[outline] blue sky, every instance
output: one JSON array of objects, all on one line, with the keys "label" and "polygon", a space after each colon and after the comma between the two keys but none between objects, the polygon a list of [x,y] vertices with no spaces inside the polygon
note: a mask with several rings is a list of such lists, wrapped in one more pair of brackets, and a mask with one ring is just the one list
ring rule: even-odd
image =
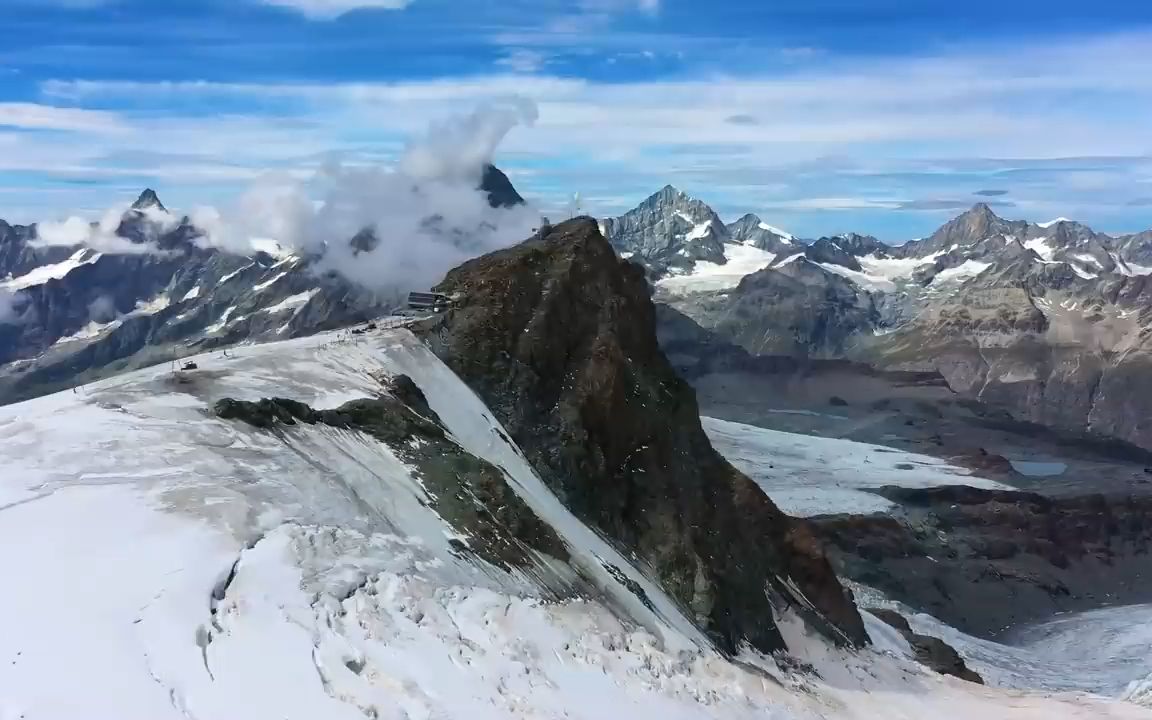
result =
[{"label": "blue sky", "polygon": [[748,211],[808,237],[854,229],[894,241],[920,236],[976,201],[987,201],[1004,216],[1043,220],[1063,214],[1115,233],[1152,228],[1152,3],[1111,0],[757,0],[168,0],[0,0],[5,41],[0,50],[0,217],[23,223],[80,212],[95,214],[151,185],[175,208],[224,203],[267,172],[303,176],[334,157],[350,163],[386,163],[431,121],[517,95],[535,102],[540,116],[533,126],[514,129],[496,157],[524,193],[546,209],[562,208],[577,190],[592,214],[619,214],[669,182],[707,201],[729,219]]}]

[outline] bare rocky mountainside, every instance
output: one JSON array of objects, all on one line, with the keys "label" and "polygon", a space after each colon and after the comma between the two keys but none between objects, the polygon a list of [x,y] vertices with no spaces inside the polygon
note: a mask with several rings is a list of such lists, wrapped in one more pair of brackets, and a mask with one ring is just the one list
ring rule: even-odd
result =
[{"label": "bare rocky mountainside", "polygon": [[654,310],[641,267],[620,259],[589,218],[563,223],[519,246],[474,260],[449,273],[438,289],[465,299],[426,331],[435,353],[482,397],[551,489],[582,519],[637,556],[722,647],[734,651],[745,641],[766,651],[784,646],[773,620],[773,607],[794,606],[833,639],[854,644],[866,641],[863,626],[849,595],[842,589],[806,523],[783,515],[754,483],[716,453],[704,433],[693,391],[671,368],[657,344]]},{"label": "bare rocky mountainside", "polygon": [[[601,225],[620,255],[644,265],[656,305],[661,345],[677,372],[694,386],[713,443],[791,512],[810,516],[840,576],[980,638],[999,639],[1018,628],[1056,616],[1114,605],[1152,602],[1148,584],[1152,519],[1152,392],[1152,355],[1146,346],[1152,325],[1148,233],[1113,238],[1066,219],[1041,224],[1003,219],[980,204],[925,238],[895,246],[857,234],[803,241],[755,219],[773,237],[769,243],[737,233],[751,221],[724,226],[707,207],[667,187],[628,215]],[[925,484],[927,457],[954,465],[961,476]],[[695,249],[702,237],[712,239],[708,258]],[[652,247],[678,263],[651,262]]]},{"label": "bare rocky mountainside", "polygon": [[1017,418],[1074,432],[1113,437],[1152,449],[1152,347],[1148,346],[1152,316],[1152,266],[1144,264],[1152,253],[1149,232],[1114,238],[1065,219],[1042,224],[1002,219],[983,203],[952,220],[929,237],[893,246],[871,237],[851,234],[802,243],[750,215],[726,227],[705,204],[667,187],[624,216],[602,223],[603,231],[622,255],[646,266],[657,300],[752,354],[815,358],[850,358],[878,368],[938,372],[956,393],[1006,408]]}]

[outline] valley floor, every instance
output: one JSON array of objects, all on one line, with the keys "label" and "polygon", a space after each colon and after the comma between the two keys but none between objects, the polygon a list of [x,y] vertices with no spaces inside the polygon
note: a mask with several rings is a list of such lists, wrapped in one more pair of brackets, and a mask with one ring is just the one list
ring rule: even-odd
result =
[{"label": "valley floor", "polygon": [[[776,719],[781,720],[980,718],[1035,720],[1054,718],[1152,719],[1152,710],[1086,695],[982,687],[928,673],[909,658],[907,645],[886,626],[868,619],[876,649],[849,654],[805,635],[798,620],[780,619],[794,656],[812,667],[747,653],[734,663],[709,650],[661,592],[551,498],[475,396],[408,332],[391,330],[346,343],[330,334],[239,350],[234,358],[196,357],[200,370],[179,374],[155,367],[0,410],[0,547],[6,588],[0,596],[0,720],[104,720],[346,718],[400,720],[528,718]],[[650,610],[597,577],[598,593],[556,602],[528,573],[506,572],[452,551],[460,535],[429,509],[421,480],[388,448],[355,432],[303,426],[264,432],[215,418],[210,409],[218,398],[291,397],[318,407],[378,392],[380,374],[409,373],[461,446],[505,469],[523,498],[573,547],[574,564],[593,559],[619,562],[652,599]],[[932,473],[952,477],[952,468],[925,462]],[[540,557],[541,572],[566,573]],[[923,462],[884,456],[884,463]]]}]

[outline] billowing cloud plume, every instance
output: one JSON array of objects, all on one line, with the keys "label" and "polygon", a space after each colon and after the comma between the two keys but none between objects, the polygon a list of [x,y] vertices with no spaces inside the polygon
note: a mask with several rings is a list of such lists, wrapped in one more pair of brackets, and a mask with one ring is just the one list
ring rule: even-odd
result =
[{"label": "billowing cloud plume", "polygon": [[[522,100],[486,105],[472,113],[435,124],[422,136],[409,145],[394,168],[354,167],[331,163],[304,182],[282,175],[269,175],[242,194],[231,209],[201,209],[192,214],[193,223],[205,231],[204,243],[235,252],[250,253],[256,245],[272,240],[288,251],[319,258],[320,270],[334,270],[371,289],[413,289],[433,284],[448,269],[473,256],[517,242],[530,235],[539,222],[539,215],[528,207],[492,208],[485,193],[479,189],[484,172],[500,142],[517,125],[535,122],[535,106]],[[369,229],[374,240],[354,245],[349,240]]]},{"label": "billowing cloud plume", "polygon": [[[108,254],[137,254],[158,253],[156,246],[148,242],[136,242],[116,234],[130,208],[124,204],[109,209],[98,222],[93,223],[76,216],[57,222],[43,222],[37,225],[37,236],[29,243],[35,247],[56,246],[74,247],[83,246]],[[145,208],[131,211],[141,215],[148,233],[154,238],[174,228],[180,220],[158,208]]]},{"label": "billowing cloud plume", "polygon": [[101,295],[91,302],[88,309],[90,321],[96,323],[106,323],[119,317],[114,301],[110,296],[105,295]]}]

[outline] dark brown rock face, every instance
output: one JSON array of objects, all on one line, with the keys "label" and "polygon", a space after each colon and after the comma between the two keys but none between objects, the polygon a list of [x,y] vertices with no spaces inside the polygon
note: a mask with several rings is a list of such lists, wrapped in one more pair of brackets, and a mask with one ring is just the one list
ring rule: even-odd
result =
[{"label": "dark brown rock face", "polygon": [[450,272],[437,291],[459,294],[458,305],[427,331],[430,344],[442,359],[483,398],[548,485],[580,517],[640,560],[724,650],[735,650],[744,640],[765,651],[784,647],[773,619],[774,605],[791,604],[837,642],[864,643],[867,637],[853,602],[836,577],[807,524],[783,515],[755,484],[715,453],[701,427],[694,392],[672,369],[656,342],[654,309],[641,267],[621,261],[590,218],[580,218],[557,226],[516,247],[478,258]]}]

